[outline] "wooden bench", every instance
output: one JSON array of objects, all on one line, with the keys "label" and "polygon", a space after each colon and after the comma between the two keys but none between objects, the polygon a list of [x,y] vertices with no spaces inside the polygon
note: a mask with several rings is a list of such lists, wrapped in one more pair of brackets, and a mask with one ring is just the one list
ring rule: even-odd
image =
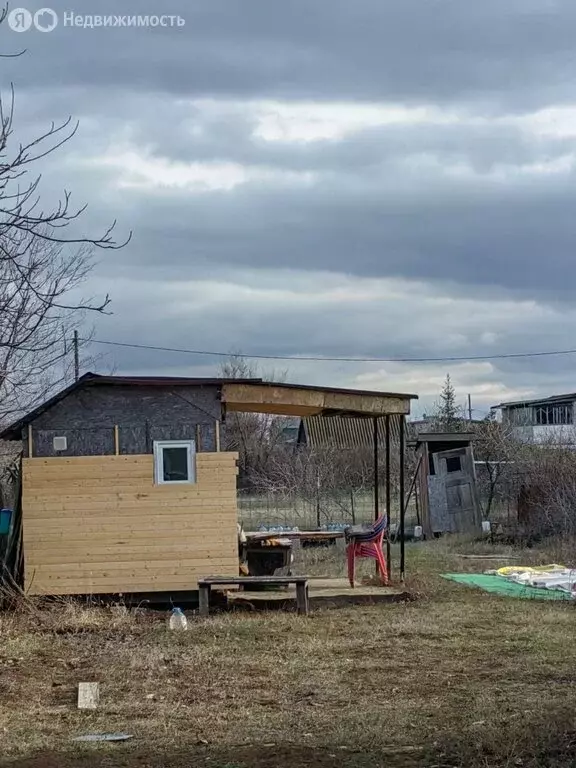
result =
[{"label": "wooden bench", "polygon": [[308,614],[309,601],[308,596],[308,577],[304,576],[249,576],[245,577],[208,577],[198,580],[199,594],[199,612],[201,616],[208,616],[209,612],[211,587],[229,585],[239,586],[258,585],[281,585],[296,584],[296,595],[297,613],[304,615]]}]

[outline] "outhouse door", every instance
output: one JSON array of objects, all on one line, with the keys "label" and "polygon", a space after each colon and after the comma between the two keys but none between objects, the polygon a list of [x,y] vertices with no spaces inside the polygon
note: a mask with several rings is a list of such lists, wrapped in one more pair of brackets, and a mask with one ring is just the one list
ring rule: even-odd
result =
[{"label": "outhouse door", "polygon": [[467,448],[458,448],[437,453],[433,455],[434,466],[438,484],[444,485],[446,497],[446,510],[448,527],[451,532],[473,532],[481,527],[480,515],[476,496],[475,475],[471,449]]}]

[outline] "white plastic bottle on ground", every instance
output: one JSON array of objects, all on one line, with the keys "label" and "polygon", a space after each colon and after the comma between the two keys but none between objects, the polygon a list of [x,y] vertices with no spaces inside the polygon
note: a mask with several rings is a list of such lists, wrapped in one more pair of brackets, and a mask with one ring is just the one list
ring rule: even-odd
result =
[{"label": "white plastic bottle on ground", "polygon": [[180,608],[173,608],[170,618],[169,622],[169,626],[170,630],[184,630],[188,629],[186,617]]}]

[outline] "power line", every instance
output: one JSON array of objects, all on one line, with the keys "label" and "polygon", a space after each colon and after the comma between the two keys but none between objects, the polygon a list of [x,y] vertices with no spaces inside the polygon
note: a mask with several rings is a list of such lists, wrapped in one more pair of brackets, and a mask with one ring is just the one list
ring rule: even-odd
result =
[{"label": "power line", "polygon": [[394,362],[411,363],[446,362],[457,362],[538,357],[576,354],[576,349],[531,352],[521,353],[508,353],[488,355],[455,356],[439,357],[403,357],[379,358],[349,357],[295,356],[248,354],[229,352],[198,350],[119,342],[99,339],[81,339],[86,342],[118,347],[196,355],[223,357],[228,358],[232,356],[245,359],[280,360],[284,361],[333,362],[361,362],[390,363]]}]

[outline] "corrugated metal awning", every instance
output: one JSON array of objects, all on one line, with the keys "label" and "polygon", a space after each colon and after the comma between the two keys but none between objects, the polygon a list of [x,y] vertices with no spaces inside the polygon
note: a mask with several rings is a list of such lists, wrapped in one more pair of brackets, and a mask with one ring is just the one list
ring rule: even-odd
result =
[{"label": "corrugated metal awning", "polygon": [[[308,417],[302,419],[303,442],[311,447],[329,447],[344,448],[373,447],[374,428],[372,419],[331,417]],[[401,415],[393,414],[389,416],[391,431],[390,441],[395,444],[399,443],[400,423]],[[380,445],[385,446],[386,418],[378,418],[378,440]]]}]

